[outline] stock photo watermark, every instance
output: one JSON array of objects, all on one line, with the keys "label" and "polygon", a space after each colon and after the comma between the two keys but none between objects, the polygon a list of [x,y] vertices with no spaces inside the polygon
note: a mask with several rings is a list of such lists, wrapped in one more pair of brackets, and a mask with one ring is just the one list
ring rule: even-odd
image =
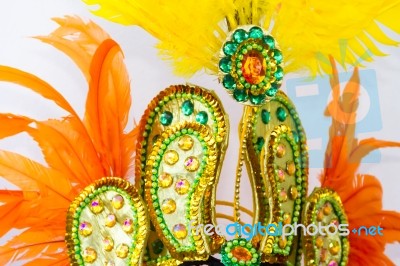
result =
[{"label": "stock photo watermark", "polygon": [[209,236],[215,234],[227,236],[232,236],[239,235],[248,240],[252,239],[256,235],[267,236],[265,235],[276,236],[280,236],[284,238],[291,235],[295,236],[300,234],[313,236],[318,235],[334,235],[347,236],[351,234],[357,235],[374,236],[383,236],[383,228],[379,226],[362,226],[358,228],[354,228],[350,231],[348,224],[337,224],[322,225],[322,223],[305,225],[296,223],[283,225],[283,223],[263,225],[260,222],[254,225],[248,224],[231,223],[226,225],[201,224],[194,226],[192,225],[194,221],[189,225],[189,231],[195,235],[199,235],[203,232],[204,234]]}]

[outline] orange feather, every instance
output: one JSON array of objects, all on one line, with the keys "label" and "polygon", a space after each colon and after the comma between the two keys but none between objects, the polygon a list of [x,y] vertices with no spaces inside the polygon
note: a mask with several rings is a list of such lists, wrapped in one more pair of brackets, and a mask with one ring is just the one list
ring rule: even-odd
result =
[{"label": "orange feather", "polygon": [[373,176],[357,174],[362,158],[375,149],[386,147],[400,147],[400,143],[389,141],[377,140],[372,138],[359,141],[355,138],[356,114],[358,105],[359,85],[359,78],[357,68],[354,73],[341,96],[340,91],[338,73],[333,60],[331,60],[333,71],[331,78],[331,83],[333,99],[328,105],[326,115],[332,116],[332,124],[330,128],[330,140],[326,151],[325,162],[325,168],[320,177],[321,187],[328,187],[336,191],[340,196],[348,218],[349,230],[356,229],[362,226],[382,226],[384,236],[370,236],[354,234],[349,235],[350,244],[349,265],[394,265],[384,253],[386,243],[400,242],[400,212],[382,210],[382,197],[383,191],[379,180]]}]

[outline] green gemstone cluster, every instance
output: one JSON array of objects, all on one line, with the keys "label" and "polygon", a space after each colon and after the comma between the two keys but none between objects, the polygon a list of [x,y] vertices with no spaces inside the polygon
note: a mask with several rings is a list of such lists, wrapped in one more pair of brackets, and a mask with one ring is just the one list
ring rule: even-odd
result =
[{"label": "green gemstone cluster", "polygon": [[223,56],[219,62],[219,70],[223,73],[221,82],[225,88],[233,97],[236,101],[251,105],[261,105],[270,97],[274,96],[281,85],[283,77],[282,61],[283,59],[282,54],[277,45],[273,37],[265,33],[260,27],[254,26],[247,31],[244,29],[239,29],[235,30],[228,41],[223,46]]},{"label": "green gemstone cluster", "polygon": [[235,266],[248,265],[255,266],[260,265],[261,257],[257,251],[252,245],[250,241],[249,243],[246,239],[240,238],[228,241],[222,246],[221,251],[221,262],[226,266]]}]

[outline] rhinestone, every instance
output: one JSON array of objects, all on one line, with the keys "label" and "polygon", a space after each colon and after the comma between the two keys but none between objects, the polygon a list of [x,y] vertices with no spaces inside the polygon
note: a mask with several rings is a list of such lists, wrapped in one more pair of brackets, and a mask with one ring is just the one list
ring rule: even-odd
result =
[{"label": "rhinestone", "polygon": [[239,102],[243,102],[247,101],[248,97],[248,96],[245,90],[239,89],[235,89],[233,95],[234,99]]},{"label": "rhinestone", "polygon": [[103,211],[103,205],[102,201],[98,199],[95,199],[91,201],[89,208],[90,209],[92,213],[97,214]]},{"label": "rhinestone", "polygon": [[257,152],[261,152],[262,149],[265,143],[265,141],[263,137],[258,137],[256,143],[256,150]]},{"label": "rhinestone", "polygon": [[322,250],[321,248],[320,254],[320,258],[321,262],[325,262],[328,256],[328,254],[327,250],[323,248]]},{"label": "rhinestone", "polygon": [[110,251],[112,250],[114,246],[114,242],[112,238],[108,236],[104,238],[103,241],[103,246],[105,251]]},{"label": "rhinestone", "polygon": [[279,198],[280,202],[286,202],[288,198],[287,193],[284,189],[283,187],[279,194]]},{"label": "rhinestone", "polygon": [[129,248],[127,244],[121,243],[123,244],[119,244],[116,249],[116,253],[117,257],[122,258],[126,258],[128,256]]},{"label": "rhinestone", "polygon": [[329,250],[332,255],[336,255],[338,254],[340,250],[340,246],[339,242],[335,240],[336,241],[331,241],[329,245]]},{"label": "rhinestone", "polygon": [[173,119],[173,115],[172,113],[168,111],[165,111],[161,114],[160,119],[160,123],[165,126],[167,126],[171,124]]},{"label": "rhinestone", "polygon": [[196,121],[199,123],[204,125],[207,124],[208,120],[208,114],[204,111],[200,111],[200,112],[196,114]]},{"label": "rhinestone", "polygon": [[285,248],[287,243],[287,242],[286,238],[284,238],[280,237],[279,240],[278,244],[281,249]]},{"label": "rhinestone", "polygon": [[234,79],[231,75],[227,74],[229,75],[225,75],[223,79],[222,83],[225,88],[229,90],[234,89],[236,84]]},{"label": "rhinestone", "polygon": [[89,263],[93,263],[97,258],[97,253],[95,249],[91,247],[87,247],[83,252],[82,256],[84,261],[84,262]]},{"label": "rhinestone", "polygon": [[317,213],[317,219],[318,221],[322,221],[324,217],[323,211],[321,210],[320,209]]},{"label": "rhinestone", "polygon": [[243,77],[244,77],[247,82],[253,85],[259,84],[261,82],[265,79],[266,71],[267,67],[265,58],[263,56],[260,52],[252,50],[245,55],[242,61],[242,65],[241,69]]},{"label": "rhinestone", "polygon": [[161,208],[162,212],[166,214],[170,214],[174,212],[175,212],[176,208],[176,202],[172,199],[168,198],[163,200]]},{"label": "rhinestone", "polygon": [[263,32],[261,28],[256,26],[254,27],[252,27],[249,31],[249,37],[252,38],[256,39],[257,38],[262,38],[263,36]]},{"label": "rhinestone", "polygon": [[183,194],[189,193],[188,192],[190,188],[190,184],[187,180],[182,178],[177,181],[175,185],[175,191],[180,195],[185,195]]},{"label": "rhinestone", "polygon": [[113,227],[116,223],[116,218],[114,214],[108,214],[105,219],[105,225],[108,227]]},{"label": "rhinestone", "polygon": [[237,29],[233,34],[232,36],[234,41],[237,43],[240,43],[248,38],[248,34],[245,30],[241,29]]},{"label": "rhinestone", "polygon": [[329,266],[338,266],[338,264],[335,260],[331,260],[328,265]]},{"label": "rhinestone", "polygon": [[164,159],[165,163],[167,163],[169,165],[173,165],[179,160],[179,156],[177,152],[174,150],[168,150],[164,155]]},{"label": "rhinestone", "polygon": [[271,115],[270,117],[270,112],[265,109],[263,109],[261,113],[261,117],[262,121],[264,124],[268,124],[270,121]]},{"label": "rhinestone", "polygon": [[230,56],[234,54],[235,53],[237,48],[237,44],[233,42],[229,42],[229,41],[224,44],[223,50],[225,54],[226,55]]},{"label": "rhinestone", "polygon": [[186,135],[182,137],[181,137],[178,143],[179,147],[183,150],[186,151],[190,150],[193,146],[194,145],[194,141],[190,136]]},{"label": "rhinestone", "polygon": [[330,204],[328,203],[324,205],[323,209],[323,213],[326,215],[330,215],[332,211],[332,208]]},{"label": "rhinestone", "polygon": [[187,230],[185,225],[183,224],[176,224],[175,226],[174,224],[173,231],[172,229],[174,236],[178,239],[182,239],[186,238],[187,234]]},{"label": "rhinestone", "polygon": [[231,70],[232,66],[232,62],[230,58],[229,57],[226,57],[222,58],[219,62],[219,66],[220,70],[224,72],[225,73],[229,73]]},{"label": "rhinestone", "polygon": [[319,249],[323,247],[324,241],[322,236],[318,236],[315,241],[316,247]]},{"label": "rhinestone", "polygon": [[197,171],[200,165],[199,161],[196,157],[192,156],[191,156],[187,158],[184,163],[185,169],[188,171],[192,172]]},{"label": "rhinestone", "polygon": [[280,51],[276,49],[274,51],[274,59],[276,60],[277,64],[280,64],[281,63],[283,58],[282,55],[281,51]]},{"label": "rhinestone", "polygon": [[128,234],[133,232],[133,221],[131,219],[127,218],[128,219],[125,219],[122,225],[122,228],[124,232],[128,233]]},{"label": "rhinestone", "polygon": [[152,248],[153,252],[153,253],[157,255],[162,253],[162,252],[164,248],[164,246],[161,240],[159,239],[156,240],[151,243]]},{"label": "rhinestone", "polygon": [[277,171],[277,174],[280,182],[284,182],[285,180],[285,173],[283,169],[279,168]]},{"label": "rhinestone", "polygon": [[122,208],[124,204],[124,200],[123,196],[122,196],[118,194],[114,196],[112,200],[112,204],[115,209],[120,209]]},{"label": "rhinestone", "polygon": [[260,94],[258,95],[250,95],[250,102],[254,105],[259,105],[265,102],[265,98],[266,98],[265,94]]},{"label": "rhinestone", "polygon": [[286,110],[282,107],[278,107],[276,111],[276,114],[279,121],[284,122],[287,116]]},{"label": "rhinestone", "polygon": [[183,114],[187,116],[191,115],[193,113],[194,109],[194,104],[189,100],[185,100],[182,104],[181,109]]},{"label": "rhinestone", "polygon": [[269,35],[268,36],[264,36],[263,39],[264,43],[268,45],[270,49],[273,49],[275,46],[275,41],[273,37]]},{"label": "rhinestone", "polygon": [[248,261],[252,259],[252,255],[250,251],[249,250],[245,248],[240,246],[235,246],[231,251],[232,256],[238,260],[239,261]]},{"label": "rhinestone", "polygon": [[291,199],[293,200],[297,199],[298,195],[298,191],[296,187],[297,186],[291,186],[289,190],[289,194]]},{"label": "rhinestone", "polygon": [[86,237],[87,236],[91,235],[92,233],[92,229],[93,231],[92,225],[88,222],[82,222],[79,226],[79,234]]},{"label": "rhinestone", "polygon": [[279,66],[278,66],[276,71],[274,75],[277,80],[281,80],[282,79],[284,74],[283,69]]},{"label": "rhinestone", "polygon": [[286,146],[284,144],[280,143],[277,147],[276,151],[276,155],[280,158],[281,158],[285,155],[286,151]]},{"label": "rhinestone", "polygon": [[286,170],[289,175],[293,176],[295,174],[296,168],[295,163],[292,161],[288,161],[290,162],[287,162],[286,166]]},{"label": "rhinestone", "polygon": [[286,212],[287,213],[284,213],[283,217],[283,221],[285,225],[288,224],[292,223],[291,222],[291,214]]},{"label": "rhinestone", "polygon": [[167,187],[171,186],[172,182],[173,182],[173,178],[172,177],[169,173],[163,172],[160,176],[159,174],[158,181],[158,185],[163,188],[167,188]]}]

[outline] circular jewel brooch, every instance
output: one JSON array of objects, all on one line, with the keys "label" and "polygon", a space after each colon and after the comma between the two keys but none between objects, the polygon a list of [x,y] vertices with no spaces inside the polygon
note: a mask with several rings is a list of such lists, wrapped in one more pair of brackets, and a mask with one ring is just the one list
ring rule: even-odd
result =
[{"label": "circular jewel brooch", "polygon": [[240,238],[228,241],[222,246],[221,251],[221,259],[222,263],[226,266],[232,266],[247,265],[256,266],[260,265],[260,256],[256,249],[252,245],[250,241],[249,243],[246,239]]},{"label": "circular jewel brooch", "polygon": [[219,68],[222,73],[221,78],[221,82],[230,95],[231,94],[236,101],[250,105],[261,105],[269,98],[273,97],[276,93],[281,85],[283,77],[283,72],[282,63],[283,57],[274,38],[266,33],[260,27],[254,26],[247,30],[240,28],[235,30],[227,41],[223,45],[222,57],[219,63]]}]

